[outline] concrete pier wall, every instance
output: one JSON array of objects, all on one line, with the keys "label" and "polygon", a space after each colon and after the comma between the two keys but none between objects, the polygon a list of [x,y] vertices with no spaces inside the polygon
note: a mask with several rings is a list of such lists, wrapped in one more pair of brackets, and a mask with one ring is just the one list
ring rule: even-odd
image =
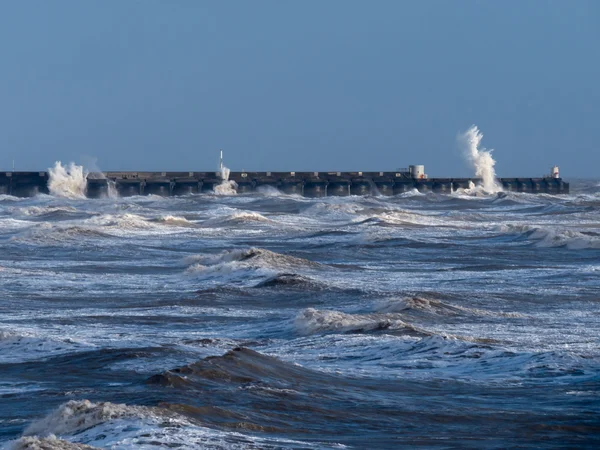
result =
[{"label": "concrete pier wall", "polygon": [[202,182],[195,179],[182,178],[184,179],[178,179],[173,182],[171,193],[174,196],[180,196],[184,195],[197,194],[201,192],[202,188]]},{"label": "concrete pier wall", "polygon": [[[237,184],[237,192],[241,194],[270,189],[277,189],[283,193],[315,197],[359,195],[396,195],[416,190],[424,193],[431,192],[443,194],[449,194],[459,189],[465,189],[480,184],[480,180],[473,178],[446,178],[412,179],[409,173],[399,172],[232,172],[229,179]],[[110,190],[115,190],[119,196],[151,195],[168,196],[177,196],[213,192],[214,188],[222,182],[219,172],[106,172],[102,174],[92,174],[88,175],[87,196],[91,198],[98,198],[108,196]],[[0,172],[0,195],[9,195],[25,197],[48,192],[48,172]],[[564,194],[569,192],[569,184],[561,179],[549,178],[502,178],[497,180],[505,191],[514,192]]]}]

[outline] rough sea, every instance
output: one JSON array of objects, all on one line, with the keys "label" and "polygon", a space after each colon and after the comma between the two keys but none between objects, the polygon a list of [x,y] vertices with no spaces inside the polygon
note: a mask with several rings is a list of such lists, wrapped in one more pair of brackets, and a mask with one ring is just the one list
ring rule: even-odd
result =
[{"label": "rough sea", "polygon": [[511,193],[484,195],[475,191],[442,195],[413,192],[393,197],[379,196],[311,199],[284,195],[273,190],[249,195],[195,195],[177,198],[145,197],[86,199],[42,195],[32,198],[0,197],[0,446],[7,448],[203,449],[524,448],[600,448],[600,181],[571,181],[571,194],[558,196]]}]

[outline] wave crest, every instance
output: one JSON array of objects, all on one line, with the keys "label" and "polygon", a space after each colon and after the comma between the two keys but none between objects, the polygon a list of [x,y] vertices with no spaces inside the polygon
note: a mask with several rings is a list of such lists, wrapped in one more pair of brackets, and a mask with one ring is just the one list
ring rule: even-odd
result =
[{"label": "wave crest", "polygon": [[27,332],[17,332],[10,330],[0,330],[0,363],[15,363],[40,359],[45,359],[54,356],[79,351],[83,351],[90,348],[89,344],[74,341],[73,339],[67,338],[60,339],[51,337],[40,336]]},{"label": "wave crest", "polygon": [[50,436],[46,438],[41,438],[29,436],[21,438],[12,445],[12,450],[97,450],[97,447],[93,447],[85,444],[75,443],[56,438],[55,436]]},{"label": "wave crest", "polygon": [[466,307],[445,302],[440,300],[418,296],[413,297],[395,298],[385,300],[376,304],[375,311],[382,313],[401,313],[406,314],[415,313],[419,314],[423,313],[438,316],[457,316],[461,315],[482,316],[492,316],[511,317],[515,318],[519,317],[523,317],[521,314],[509,312],[497,312],[474,308]]},{"label": "wave crest", "polygon": [[535,241],[536,246],[544,248],[553,248],[564,247],[571,250],[594,249],[600,249],[600,232],[594,231],[554,227],[535,226],[523,224],[509,224],[501,225],[498,229],[501,233],[510,234],[517,234],[519,238]]},{"label": "wave crest", "polygon": [[93,403],[88,400],[72,400],[62,405],[42,419],[34,422],[25,429],[24,436],[30,436],[35,435],[45,437],[54,434],[64,435],[76,433],[114,419],[125,417],[143,417],[148,415],[155,410],[148,407],[136,406],[132,406],[107,402]]},{"label": "wave crest", "polygon": [[272,221],[259,213],[251,211],[237,211],[230,214],[224,216],[212,218],[205,221],[202,225],[211,227],[216,226],[228,226],[251,223],[254,222],[259,222],[264,223]]},{"label": "wave crest", "polygon": [[257,275],[271,277],[275,276],[281,272],[288,273],[292,270],[299,270],[314,267],[319,267],[321,264],[304,259],[278,253],[264,249],[254,248],[227,250],[218,254],[198,255],[187,258],[186,262],[191,265],[186,272],[207,276],[219,276],[236,274],[241,275],[245,273],[250,276]]},{"label": "wave crest", "polygon": [[429,333],[405,322],[401,318],[400,314],[382,314],[378,313],[360,314],[350,314],[338,311],[328,310],[319,310],[312,308],[307,308],[299,313],[296,317],[294,323],[296,329],[299,333],[307,335],[321,333],[354,333],[384,330],[406,331],[408,334],[421,335],[429,335]]}]

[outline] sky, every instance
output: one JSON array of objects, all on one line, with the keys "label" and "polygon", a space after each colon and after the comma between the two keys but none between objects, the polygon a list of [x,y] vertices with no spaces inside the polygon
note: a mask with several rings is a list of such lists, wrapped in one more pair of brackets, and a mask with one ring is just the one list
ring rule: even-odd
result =
[{"label": "sky", "polygon": [[105,170],[215,171],[220,148],[224,150],[225,164],[233,170],[296,171],[393,170],[413,164],[424,164],[429,176],[468,176],[473,173],[457,143],[457,135],[475,123],[484,134],[482,145],[493,150],[498,176],[541,176],[557,163],[564,177],[597,177],[600,169],[600,1],[534,1],[314,0],[292,1],[110,0],[0,1],[0,170],[10,170],[14,157],[16,170],[44,170],[57,160],[77,162]]}]

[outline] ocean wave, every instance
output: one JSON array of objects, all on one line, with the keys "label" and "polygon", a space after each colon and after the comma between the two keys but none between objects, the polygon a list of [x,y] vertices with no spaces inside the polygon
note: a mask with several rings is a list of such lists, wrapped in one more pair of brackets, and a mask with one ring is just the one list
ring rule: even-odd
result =
[{"label": "ocean wave", "polygon": [[546,248],[556,248],[563,247],[571,250],[594,249],[600,249],[600,232],[596,231],[577,229],[571,229],[563,227],[538,226],[523,224],[506,224],[498,227],[498,231],[507,234],[515,234],[520,238],[534,241],[537,247]]},{"label": "ocean wave", "polygon": [[[193,419],[223,428],[243,431],[276,433],[281,435],[287,432],[302,433],[313,423],[322,425],[327,418],[336,420],[335,406],[315,405],[316,398],[327,404],[325,397],[348,396],[348,391],[339,388],[340,383],[347,386],[346,381],[336,377],[242,347],[237,347],[220,356],[210,356],[191,364],[157,374],[147,379],[147,384],[165,389],[187,400],[185,404],[167,404],[163,406]],[[314,447],[323,448],[323,443],[313,442]],[[212,405],[206,399],[214,399],[216,404]],[[334,399],[332,405],[338,405]]]},{"label": "ocean wave", "polygon": [[217,226],[222,227],[252,223],[265,223],[272,222],[271,220],[259,213],[250,211],[237,211],[232,213],[208,219],[201,223],[204,226],[213,227]]},{"label": "ocean wave", "polygon": [[401,210],[395,210],[381,213],[370,217],[368,221],[362,220],[361,223],[390,226],[431,227],[444,227],[457,226],[457,224],[452,222],[447,216],[439,217],[434,214],[422,214]]},{"label": "ocean wave", "polygon": [[565,247],[572,250],[591,249],[600,249],[600,233],[596,232],[564,229],[538,228],[530,235],[530,239],[538,240],[537,247]]},{"label": "ocean wave", "polygon": [[[258,436],[254,433],[260,431],[274,431],[275,429],[248,422],[240,414],[230,413],[222,408],[209,406],[199,407],[166,403],[156,407],[100,402],[95,403],[88,400],[73,400],[60,406],[45,417],[31,424],[24,432],[24,436],[12,443],[11,449],[60,450],[87,450],[99,448],[135,449],[142,448],[177,448],[186,449],[209,448],[217,450],[227,450],[233,448],[258,448],[273,449],[284,447],[301,448],[324,448],[319,442],[305,442],[278,437]],[[201,424],[215,422],[229,431],[222,431]]]},{"label": "ocean wave", "polygon": [[158,225],[149,221],[145,218],[139,215],[128,213],[118,215],[112,214],[106,214],[98,215],[83,222],[87,224],[118,229],[130,230],[134,229],[145,229],[156,228]]},{"label": "ocean wave", "polygon": [[70,206],[63,205],[65,206],[34,206],[19,208],[15,211],[26,216],[44,217],[50,219],[78,212],[77,208]]},{"label": "ocean wave", "polygon": [[13,236],[11,240],[32,243],[38,243],[72,241],[83,238],[110,238],[142,233],[154,233],[158,234],[169,233],[168,228],[158,223],[153,223],[138,215],[126,213],[121,215],[105,214],[95,215],[80,221],[65,221],[54,223],[45,221],[28,228],[22,233]]},{"label": "ocean wave", "polygon": [[17,363],[48,358],[53,356],[87,350],[91,348],[89,344],[82,342],[76,341],[70,338],[60,338],[40,336],[30,332],[18,332],[10,330],[0,330],[0,363]]},{"label": "ocean wave", "polygon": [[326,287],[324,284],[305,276],[291,273],[280,273],[264,280],[255,285],[256,288],[272,288],[281,287],[303,289],[313,289]]},{"label": "ocean wave", "polygon": [[340,202],[340,200],[330,196],[325,203],[325,201],[320,201],[309,206],[303,211],[303,215],[311,218],[325,216],[329,219],[337,219],[335,218],[350,220],[358,214],[364,207],[362,204],[353,199],[346,197],[341,197],[346,201]]},{"label": "ocean wave", "polygon": [[196,224],[190,221],[184,217],[179,216],[165,215],[166,216],[161,216],[153,220],[161,224],[176,226],[182,226],[186,227],[195,226]]},{"label": "ocean wave", "polygon": [[207,384],[252,383],[272,381],[278,383],[291,380],[298,381],[311,376],[312,372],[300,366],[288,363],[276,358],[242,347],[238,347],[220,356],[209,356],[192,364],[154,375],[147,380],[147,384],[158,384],[169,387],[185,387],[192,386],[196,388]]},{"label": "ocean wave", "polygon": [[565,351],[541,351],[518,349],[507,343],[488,338],[457,335],[439,332],[426,336],[397,335],[393,333],[377,334],[362,333],[311,335],[276,348],[278,353],[303,365],[329,373],[342,374],[352,377],[362,377],[388,380],[401,379],[416,379],[420,380],[443,379],[460,380],[464,382],[510,384],[539,383],[540,378],[545,378],[547,383],[570,383],[574,381],[597,380],[600,375],[594,355]]},{"label": "ocean wave", "polygon": [[58,408],[42,419],[34,422],[27,427],[23,434],[26,436],[34,436],[46,437],[50,435],[64,435],[77,433],[108,421],[124,417],[142,417],[155,415],[160,411],[156,408],[152,408],[140,406],[132,406],[107,402],[93,403],[88,400],[71,400]]},{"label": "ocean wave", "polygon": [[275,268],[292,267],[317,267],[321,264],[309,260],[288,255],[278,253],[265,249],[252,247],[252,248],[229,250],[216,254],[197,255],[188,258],[187,262],[196,262],[206,266],[213,266],[225,263],[236,262],[243,262],[260,266],[267,266]]},{"label": "ocean wave", "polygon": [[405,322],[401,315],[392,313],[383,313],[351,314],[338,311],[328,310],[319,310],[312,308],[307,308],[299,313],[294,320],[295,329],[301,334],[308,335],[322,333],[354,333],[369,332],[385,330],[394,331],[395,333],[404,332],[409,335],[429,335],[430,333]]},{"label": "ocean wave", "polygon": [[248,248],[242,249],[229,250],[216,254],[198,255],[186,258],[186,262],[191,265],[187,268],[187,273],[210,278],[221,277],[228,278],[231,282],[235,278],[250,279],[258,277],[262,279],[274,277],[282,273],[289,274],[295,271],[322,267],[321,264],[304,259],[282,254],[259,248]]},{"label": "ocean wave", "polygon": [[510,317],[514,318],[523,317],[521,314],[510,312],[499,312],[461,306],[441,301],[436,299],[421,297],[407,297],[403,298],[397,298],[387,299],[376,303],[374,310],[379,313],[402,313],[406,314],[415,312],[438,316],[449,316],[470,315],[483,317],[488,316]]},{"label": "ocean wave", "polygon": [[272,186],[264,185],[266,186],[259,186],[256,190],[256,192],[264,196],[269,197],[300,197],[302,196],[296,194],[292,195],[286,194],[281,191],[278,189]]},{"label": "ocean wave", "polygon": [[23,437],[17,440],[10,448],[13,450],[98,450],[98,448],[83,444],[70,442],[65,440],[59,439],[54,436],[50,436],[45,438],[41,438],[33,436]]},{"label": "ocean wave", "polygon": [[419,189],[413,188],[412,189],[406,192],[398,194],[397,197],[402,198],[425,197],[428,195],[425,193],[423,193],[418,190]]},{"label": "ocean wave", "polygon": [[17,231],[24,229],[30,228],[35,225],[35,224],[30,221],[26,220],[22,220],[9,217],[0,218],[0,232],[8,232],[6,233]]},{"label": "ocean wave", "polygon": [[91,239],[113,237],[108,233],[94,227],[79,225],[75,225],[55,224],[47,222],[42,222],[35,226],[25,229],[22,233],[12,236],[11,240],[16,242],[35,243],[62,243],[65,241],[77,241],[78,239],[87,238]]},{"label": "ocean wave", "polygon": [[181,228],[188,228],[195,225],[182,218],[171,216],[166,216],[161,219],[149,219],[136,214],[126,213],[124,214],[98,214],[80,221],[62,221],[57,223],[43,222],[29,228],[22,234],[13,236],[14,240],[30,242],[69,241],[79,238],[101,238],[124,237],[133,235],[148,234],[154,235],[173,234],[184,232]]},{"label": "ocean wave", "polygon": [[7,201],[13,202],[18,201],[23,201],[27,199],[23,198],[22,198],[10,195],[4,194],[0,194],[0,202]]}]

